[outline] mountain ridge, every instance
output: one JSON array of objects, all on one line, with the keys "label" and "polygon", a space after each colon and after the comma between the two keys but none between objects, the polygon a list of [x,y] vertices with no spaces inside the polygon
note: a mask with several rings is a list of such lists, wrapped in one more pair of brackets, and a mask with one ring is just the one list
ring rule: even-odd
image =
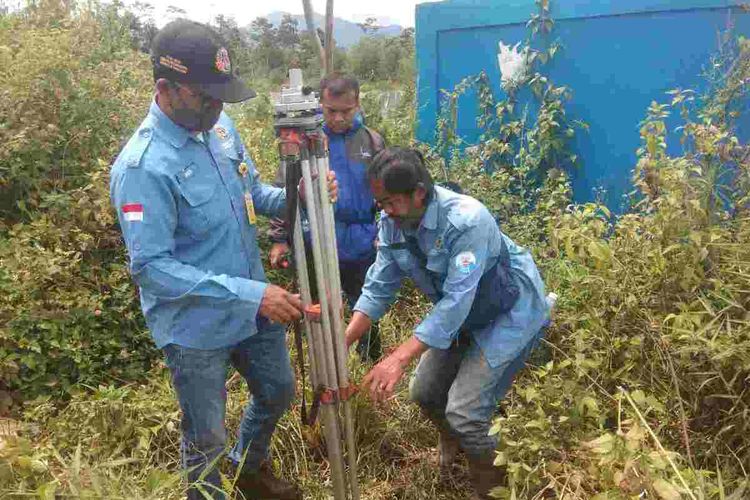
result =
[{"label": "mountain ridge", "polygon": [[[356,44],[365,34],[356,22],[346,20],[338,17],[334,17],[334,38],[338,46],[346,48]],[[403,28],[399,25],[382,26],[373,36],[399,36]],[[265,16],[271,24],[277,27],[286,13],[281,11],[274,11]],[[301,32],[306,30],[306,23],[303,15],[290,14],[292,18],[298,21],[298,26]],[[320,14],[314,13],[313,17],[315,26],[324,29],[324,16]]]}]

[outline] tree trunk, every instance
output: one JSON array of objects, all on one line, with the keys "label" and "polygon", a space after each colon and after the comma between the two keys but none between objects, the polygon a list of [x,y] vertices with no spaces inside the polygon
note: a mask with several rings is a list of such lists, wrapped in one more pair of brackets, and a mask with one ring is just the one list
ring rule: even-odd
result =
[{"label": "tree trunk", "polygon": [[326,61],[326,68],[328,73],[332,73],[334,71],[333,60],[333,46],[334,42],[333,33],[333,0],[327,0],[326,9],[325,53]]},{"label": "tree trunk", "polygon": [[[314,21],[314,13],[311,5],[310,0],[302,0],[306,23],[309,35],[312,39],[314,44],[318,49],[321,68],[321,78],[325,76],[328,72],[327,61],[328,63],[327,52],[330,49],[327,42],[325,51],[317,34]],[[329,0],[330,3],[333,0]]]}]

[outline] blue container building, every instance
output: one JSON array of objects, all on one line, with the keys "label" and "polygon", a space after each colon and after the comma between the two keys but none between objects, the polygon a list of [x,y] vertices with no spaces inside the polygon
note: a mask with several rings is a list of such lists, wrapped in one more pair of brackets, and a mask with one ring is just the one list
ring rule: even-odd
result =
[{"label": "blue container building", "polygon": [[[550,39],[561,43],[560,51],[546,69],[556,85],[571,88],[573,95],[567,106],[570,118],[584,121],[591,129],[576,133],[575,148],[581,163],[572,176],[575,201],[584,202],[594,199],[596,189],[604,189],[609,207],[619,212],[623,195],[632,190],[631,173],[636,163],[636,150],[640,146],[639,127],[651,102],[668,102],[667,91],[677,88],[701,90],[705,80],[702,75],[719,46],[719,37],[729,29],[736,35],[747,35],[750,31],[750,14],[743,2],[728,0],[550,0],[551,17],[555,23]],[[512,46],[528,38],[527,21],[540,10],[533,0],[447,0],[442,2],[418,4],[416,9],[417,91],[417,139],[434,144],[441,89],[452,89],[465,77],[484,71],[488,74],[496,97],[503,98],[498,60],[498,42]],[[459,100],[458,133],[468,144],[476,141],[479,134],[475,119],[476,96],[469,92]],[[670,153],[679,154],[681,145],[676,139],[670,141]]]}]

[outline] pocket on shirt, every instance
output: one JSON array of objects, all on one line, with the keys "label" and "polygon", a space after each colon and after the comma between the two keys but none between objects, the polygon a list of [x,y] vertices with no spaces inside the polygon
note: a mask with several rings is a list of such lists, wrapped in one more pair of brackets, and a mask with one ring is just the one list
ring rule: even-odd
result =
[{"label": "pocket on shirt", "polygon": [[449,251],[442,249],[438,250],[431,250],[427,255],[427,262],[426,266],[428,271],[442,275],[446,275],[450,258]]},{"label": "pocket on shirt", "polygon": [[194,164],[177,174],[177,184],[183,202],[178,209],[179,213],[178,225],[193,237],[197,239],[205,239],[208,235],[209,231],[214,225],[215,217],[211,215],[216,211],[213,207],[219,182],[200,172]]},{"label": "pocket on shirt", "polygon": [[397,250],[392,250],[392,254],[394,259],[402,270],[406,272],[410,272],[415,264],[415,258],[408,250],[404,249],[399,249]]}]

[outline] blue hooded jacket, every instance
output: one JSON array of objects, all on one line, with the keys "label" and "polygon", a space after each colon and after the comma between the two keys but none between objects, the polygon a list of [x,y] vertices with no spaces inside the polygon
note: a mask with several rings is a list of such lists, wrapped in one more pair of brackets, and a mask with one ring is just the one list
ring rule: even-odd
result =
[{"label": "blue hooded jacket", "polygon": [[[357,114],[350,129],[342,134],[334,133],[325,124],[323,128],[329,140],[329,167],[335,172],[339,188],[339,197],[334,207],[334,212],[339,260],[343,262],[354,262],[372,259],[375,253],[374,241],[377,235],[374,199],[367,176],[367,163],[382,146],[382,138],[375,132],[364,126],[361,115]],[[282,219],[272,219],[269,234],[273,242],[286,242],[286,233]],[[305,240],[309,243],[309,231],[305,230]],[[283,173],[279,172],[278,181],[283,178]],[[303,228],[307,229],[307,224],[303,220]]]}]

